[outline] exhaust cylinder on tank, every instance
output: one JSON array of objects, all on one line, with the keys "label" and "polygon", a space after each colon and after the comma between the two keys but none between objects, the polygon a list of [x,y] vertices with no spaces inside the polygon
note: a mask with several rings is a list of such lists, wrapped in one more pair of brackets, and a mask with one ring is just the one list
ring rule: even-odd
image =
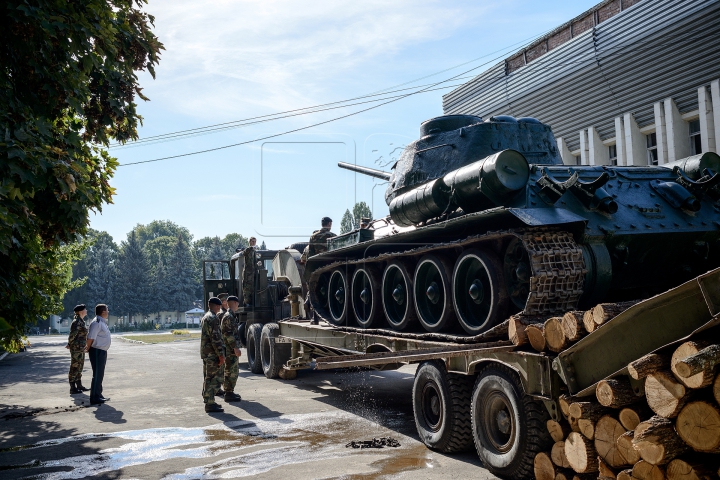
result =
[{"label": "exhaust cylinder on tank", "polygon": [[476,212],[502,204],[527,187],[530,171],[528,162],[522,154],[514,150],[504,150],[453,171],[440,178],[422,185],[393,199],[389,205],[390,215],[394,222],[401,226],[410,226],[437,217],[450,210],[453,206],[462,208],[467,213]]}]

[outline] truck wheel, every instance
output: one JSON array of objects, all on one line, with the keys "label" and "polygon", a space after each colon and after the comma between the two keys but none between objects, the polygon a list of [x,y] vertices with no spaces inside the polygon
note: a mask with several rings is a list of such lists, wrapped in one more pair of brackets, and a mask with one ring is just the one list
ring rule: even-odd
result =
[{"label": "truck wheel", "polygon": [[291,355],[291,344],[287,343],[276,343],[275,340],[279,334],[279,325],[275,323],[268,323],[262,329],[260,342],[260,346],[262,369],[265,375],[269,379],[278,378],[280,370]]},{"label": "truck wheel", "polygon": [[416,426],[420,438],[429,448],[446,453],[465,451],[472,448],[472,435],[470,419],[470,403],[472,387],[472,377],[456,374],[447,373],[443,361],[431,360],[420,364],[416,373],[413,388],[413,408]]},{"label": "truck wheel", "polygon": [[247,331],[247,341],[246,339],[247,349],[248,369],[253,373],[263,373],[260,348],[261,342],[261,335],[263,324],[256,323],[251,325]]},{"label": "truck wheel", "polygon": [[539,451],[548,450],[553,443],[545,426],[549,416],[543,404],[526,395],[520,381],[515,372],[503,365],[491,365],[481,371],[474,386],[471,406],[472,432],[476,450],[485,467],[491,472],[499,476],[511,478],[533,478],[533,459]]}]

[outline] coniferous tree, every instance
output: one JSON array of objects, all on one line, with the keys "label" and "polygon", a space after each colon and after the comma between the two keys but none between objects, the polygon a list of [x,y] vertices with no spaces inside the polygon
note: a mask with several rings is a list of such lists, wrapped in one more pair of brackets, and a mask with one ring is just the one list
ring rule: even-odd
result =
[{"label": "coniferous tree", "polygon": [[350,232],[354,227],[354,220],[352,215],[349,209],[347,209],[343,216],[341,221],[341,225],[340,232],[342,234]]},{"label": "coniferous tree", "polygon": [[89,312],[94,311],[94,306],[101,303],[111,305],[113,302],[113,284],[115,277],[116,266],[115,261],[116,254],[114,250],[107,245],[103,245],[99,249],[92,252],[89,256],[87,260],[90,266],[90,271],[88,277],[87,290],[86,292]]},{"label": "coniferous tree", "polygon": [[259,250],[267,250],[266,244],[264,240],[259,248]]},{"label": "coniferous tree", "polygon": [[152,309],[157,312],[172,310],[171,302],[169,300],[170,280],[167,274],[167,268],[160,258],[152,269],[152,298],[153,296]]},{"label": "coniferous tree", "polygon": [[[182,237],[178,237],[173,254],[172,259],[166,269],[168,281],[168,285],[167,297],[172,309],[181,312],[189,310],[193,305],[198,287],[196,279],[195,263],[189,246]],[[177,320],[179,322],[179,312]]]},{"label": "coniferous tree", "polygon": [[146,315],[152,311],[152,290],[150,266],[134,231],[129,234],[127,242],[123,242],[117,264],[117,272],[114,293],[116,308],[120,314],[127,315],[129,321],[134,314]]},{"label": "coniferous tree", "polygon": [[366,202],[362,201],[355,204],[353,208],[352,214],[353,220],[353,226],[355,229],[359,228],[360,224],[362,218],[372,218],[372,212]]}]

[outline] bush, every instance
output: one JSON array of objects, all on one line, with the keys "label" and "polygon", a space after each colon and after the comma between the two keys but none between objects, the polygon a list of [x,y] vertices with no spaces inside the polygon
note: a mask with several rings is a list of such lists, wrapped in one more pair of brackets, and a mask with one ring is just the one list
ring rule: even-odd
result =
[{"label": "bush", "polygon": [[53,328],[50,331],[51,334],[59,334],[59,331],[57,329]]},{"label": "bush", "polygon": [[170,332],[174,335],[188,335],[190,334],[189,330],[173,330]]},{"label": "bush", "polygon": [[137,324],[137,329],[140,331],[148,331],[153,330],[155,329],[155,325],[151,322],[145,322],[147,321],[140,323]]}]

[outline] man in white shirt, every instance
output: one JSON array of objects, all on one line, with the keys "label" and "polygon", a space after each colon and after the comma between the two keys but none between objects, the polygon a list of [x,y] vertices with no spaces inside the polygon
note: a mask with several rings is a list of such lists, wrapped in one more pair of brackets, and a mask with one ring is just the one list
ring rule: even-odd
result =
[{"label": "man in white shirt", "polygon": [[90,405],[98,405],[104,403],[110,399],[102,396],[103,389],[102,385],[107,357],[107,352],[111,343],[111,335],[108,327],[107,320],[109,316],[109,310],[106,304],[98,304],[95,308],[96,317],[91,323],[88,329],[86,351],[89,352],[89,356],[93,372],[90,395]]}]

